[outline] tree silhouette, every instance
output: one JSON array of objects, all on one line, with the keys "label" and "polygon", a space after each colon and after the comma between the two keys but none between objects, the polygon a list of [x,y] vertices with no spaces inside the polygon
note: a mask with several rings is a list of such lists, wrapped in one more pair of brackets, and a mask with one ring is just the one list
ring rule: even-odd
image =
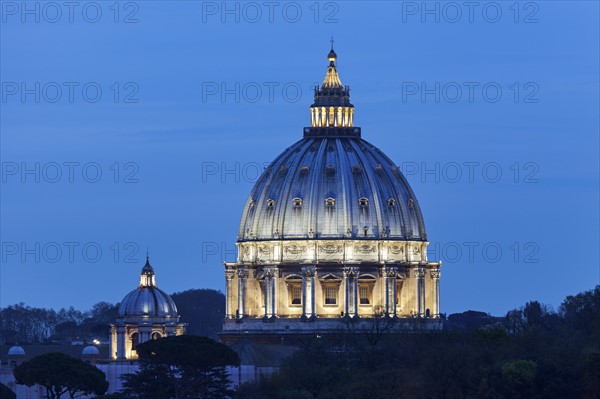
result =
[{"label": "tree silhouette", "polygon": [[536,301],[529,302],[519,309],[510,311],[506,318],[495,318],[480,312],[466,312],[458,317],[451,317],[452,328],[437,332],[415,331],[385,331],[385,339],[374,340],[372,335],[357,334],[357,328],[348,328],[346,333],[351,339],[342,340],[345,344],[343,350],[321,340],[309,343],[284,363],[277,374],[240,386],[236,396],[241,399],[319,398],[336,399],[404,398],[417,399],[561,399],[569,398],[600,399],[600,346],[598,340],[600,333],[600,286],[594,289],[566,298],[557,315],[544,305]]},{"label": "tree silhouette", "polygon": [[136,373],[125,377],[125,394],[137,399],[167,399],[171,398],[182,399],[200,398],[205,399],[224,399],[231,396],[230,383],[225,367],[239,365],[239,358],[236,352],[225,345],[206,337],[186,335],[182,336],[173,336],[145,342],[137,347],[140,363],[140,370]]},{"label": "tree silhouette", "polygon": [[61,353],[48,353],[33,358],[16,367],[14,373],[17,384],[30,386],[37,385],[43,386],[46,390],[46,398],[51,399],[59,399],[67,393],[71,399],[81,396],[90,394],[99,395],[104,394],[108,388],[104,373],[95,367],[83,361]]},{"label": "tree silhouette", "polygon": [[1,383],[0,384],[0,399],[16,399],[16,394],[10,388],[5,385]]}]

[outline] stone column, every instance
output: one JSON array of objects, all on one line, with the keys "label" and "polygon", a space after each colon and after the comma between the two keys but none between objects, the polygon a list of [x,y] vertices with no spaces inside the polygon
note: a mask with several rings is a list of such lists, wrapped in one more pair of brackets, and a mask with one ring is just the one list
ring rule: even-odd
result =
[{"label": "stone column", "polygon": [[396,299],[397,295],[396,290],[396,280],[398,271],[397,267],[385,267],[384,269],[385,285],[384,290],[385,288],[384,304],[385,302],[385,315],[389,317],[396,317]]},{"label": "stone column", "polygon": [[440,269],[431,269],[431,275],[433,282],[434,287],[433,288],[433,292],[434,302],[432,312],[432,318],[440,318],[440,308],[439,304],[440,292],[439,287]]},{"label": "stone column", "polygon": [[230,319],[234,318],[233,306],[232,301],[232,282],[235,275],[235,270],[231,269],[225,269],[226,287],[226,319]]},{"label": "stone column", "polygon": [[358,312],[358,268],[354,267],[345,267],[343,271],[344,271],[345,300],[345,315],[351,317],[357,316]]},{"label": "stone column", "polygon": [[246,300],[246,285],[247,279],[249,275],[249,271],[244,268],[239,268],[237,272],[238,274],[238,308],[237,317],[240,319],[246,316],[245,312]]},{"label": "stone column", "polygon": [[425,295],[424,284],[425,268],[414,268],[414,276],[416,280],[416,288],[415,309],[415,313],[417,317],[423,317],[425,313]]},{"label": "stone column", "polygon": [[150,340],[151,336],[152,327],[147,325],[145,326],[140,326],[139,329],[139,344],[146,342]]},{"label": "stone column", "polygon": [[125,327],[123,326],[118,326],[117,329],[117,359],[125,359]]},{"label": "stone column", "polygon": [[277,272],[277,268],[269,267],[264,267],[264,282],[265,318],[270,318],[276,316],[276,292],[275,285]]},{"label": "stone column", "polygon": [[116,327],[113,325],[111,325],[110,332],[109,353],[109,359],[115,359],[116,357],[116,349],[117,351],[116,342]]},{"label": "stone column", "polygon": [[303,279],[302,280],[302,318],[311,318],[316,317],[315,298],[315,280],[316,268],[313,266],[301,267]]}]

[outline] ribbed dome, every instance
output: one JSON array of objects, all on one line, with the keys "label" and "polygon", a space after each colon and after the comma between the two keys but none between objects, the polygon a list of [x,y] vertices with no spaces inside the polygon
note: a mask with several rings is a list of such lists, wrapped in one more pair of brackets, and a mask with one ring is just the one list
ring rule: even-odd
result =
[{"label": "ribbed dome", "polygon": [[328,56],[330,62],[323,84],[315,89],[315,101],[311,106],[311,127],[304,128],[304,138],[287,149],[272,162],[259,179],[252,190],[244,208],[237,241],[285,239],[374,239],[427,241],[426,232],[420,208],[412,189],[396,165],[378,149],[361,138],[361,129],[354,126],[354,107],[349,100],[350,89],[339,82],[333,49]]},{"label": "ribbed dome", "polygon": [[139,287],[125,296],[120,305],[118,312],[118,317],[137,317],[141,316],[156,317],[178,317],[177,308],[171,297],[156,286],[154,271],[147,258],[141,274],[141,278]]},{"label": "ribbed dome", "polygon": [[307,137],[288,148],[266,169],[252,190],[245,206],[238,237],[238,241],[267,239],[346,238],[372,238],[426,240],[425,228],[421,212],[414,193],[397,166],[378,149],[371,144],[357,137]]},{"label": "ribbed dome", "polygon": [[145,287],[140,287],[126,295],[122,301],[119,308],[118,315],[122,317],[127,316],[147,316],[170,317],[177,317],[177,309],[175,304],[169,295],[156,287],[147,286]]}]

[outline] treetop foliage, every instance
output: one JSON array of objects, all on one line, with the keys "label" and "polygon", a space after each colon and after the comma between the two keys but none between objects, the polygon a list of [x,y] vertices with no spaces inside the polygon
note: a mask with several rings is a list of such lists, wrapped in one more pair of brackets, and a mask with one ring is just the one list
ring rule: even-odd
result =
[{"label": "treetop foliage", "polygon": [[58,399],[67,392],[72,399],[79,394],[91,394],[100,395],[105,393],[108,388],[108,383],[103,372],[82,360],[71,357],[62,353],[55,352],[37,356],[21,364],[14,369],[15,380],[19,384],[30,386],[37,385],[43,386],[46,390],[48,398]]},{"label": "treetop foliage", "polygon": [[0,399],[16,399],[16,393],[11,390],[10,388],[5,385],[1,383],[0,384]]},{"label": "treetop foliage", "polygon": [[136,349],[141,360],[170,366],[181,367],[192,367],[202,371],[208,371],[215,367],[238,366],[240,361],[238,354],[226,345],[215,341],[207,337],[189,335],[173,336],[163,338],[156,340],[151,340],[139,345]]},{"label": "treetop foliage", "polygon": [[237,353],[227,346],[206,337],[186,335],[161,338],[157,340],[148,341],[138,346],[138,353],[141,363],[140,370],[136,373],[125,376],[125,386],[124,393],[127,397],[137,399],[226,399],[231,397],[232,392],[226,366],[238,366],[240,362]]},{"label": "treetop foliage", "polygon": [[[350,335],[342,342],[334,347],[329,343],[315,343],[307,346],[289,358],[275,375],[241,386],[236,395],[241,399],[368,399],[375,398],[398,399],[562,399],[568,398],[600,399],[600,285],[591,290],[567,297],[557,313],[536,301],[527,302],[522,308],[509,311],[505,318],[486,326],[472,329],[452,329],[439,332],[409,332],[384,335],[376,342],[357,335]],[[480,319],[486,315],[473,312],[462,316]]]}]

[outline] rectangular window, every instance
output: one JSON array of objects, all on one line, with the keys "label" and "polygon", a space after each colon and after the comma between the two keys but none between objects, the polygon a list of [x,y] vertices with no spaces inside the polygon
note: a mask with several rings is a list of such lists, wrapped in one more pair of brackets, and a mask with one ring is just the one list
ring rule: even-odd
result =
[{"label": "rectangular window", "polygon": [[400,309],[401,307],[401,295],[402,283],[400,282],[396,284],[396,305],[397,309]]},{"label": "rectangular window", "polygon": [[328,305],[336,305],[337,303],[338,286],[336,285],[329,285],[325,287],[325,304]]},{"label": "rectangular window", "polygon": [[359,292],[360,304],[363,305],[369,305],[370,303],[370,287],[367,285],[360,285],[359,288]]},{"label": "rectangular window", "polygon": [[291,286],[292,297],[291,302],[292,305],[301,305],[302,297],[302,286],[298,284],[296,284]]}]

